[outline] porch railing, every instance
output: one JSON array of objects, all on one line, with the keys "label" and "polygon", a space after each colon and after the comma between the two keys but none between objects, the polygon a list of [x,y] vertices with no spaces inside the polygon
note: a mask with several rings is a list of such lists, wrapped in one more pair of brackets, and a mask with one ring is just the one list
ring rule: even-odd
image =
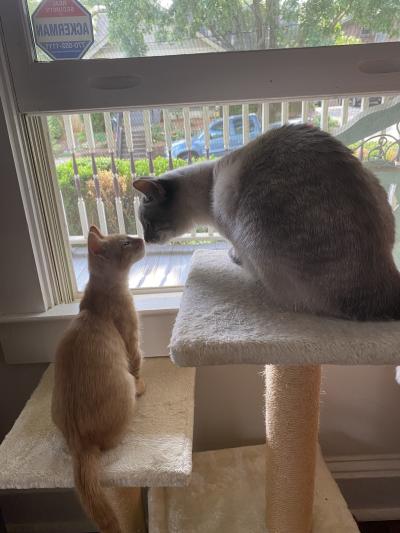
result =
[{"label": "porch railing", "polygon": [[[400,128],[400,105],[391,116],[392,125],[387,124],[387,118],[381,123],[376,118],[398,103],[393,97],[365,97],[358,98],[323,99],[319,101],[262,102],[151,110],[126,109],[122,112],[106,112],[94,114],[70,115],[49,118],[49,128],[51,133],[50,120],[59,121],[58,146],[51,134],[55,160],[71,245],[85,242],[90,224],[97,223],[104,234],[117,231],[121,233],[127,232],[142,236],[143,232],[138,216],[139,198],[133,191],[132,182],[141,175],[154,175],[183,164],[191,164],[199,155],[205,159],[218,156],[246,143],[257,135],[286,123],[307,122],[315,124],[345,140],[347,129],[357,138],[351,144],[354,151],[363,160],[378,159],[397,166],[400,161]],[[200,227],[178,240],[195,241],[218,240],[219,236],[212,228]],[[358,122],[375,113],[376,131],[353,131]],[[396,184],[392,184],[388,198],[395,198]],[[71,174],[68,181],[68,167]]]}]

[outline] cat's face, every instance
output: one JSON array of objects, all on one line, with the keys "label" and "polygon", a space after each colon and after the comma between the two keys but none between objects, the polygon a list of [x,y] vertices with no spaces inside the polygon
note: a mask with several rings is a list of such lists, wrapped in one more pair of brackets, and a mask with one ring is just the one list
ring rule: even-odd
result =
[{"label": "cat's face", "polygon": [[91,273],[113,276],[125,275],[133,264],[143,258],[145,254],[145,248],[143,239],[130,237],[126,235],[117,235],[103,236],[95,226],[91,226],[88,237],[89,267]]},{"label": "cat's face", "polygon": [[139,212],[139,216],[144,232],[144,238],[146,242],[162,244],[174,237],[180,235],[186,231],[186,225],[183,220],[177,201],[177,184],[171,180],[165,179],[158,179],[144,178],[135,181],[133,185],[135,189],[142,193],[140,203]]}]

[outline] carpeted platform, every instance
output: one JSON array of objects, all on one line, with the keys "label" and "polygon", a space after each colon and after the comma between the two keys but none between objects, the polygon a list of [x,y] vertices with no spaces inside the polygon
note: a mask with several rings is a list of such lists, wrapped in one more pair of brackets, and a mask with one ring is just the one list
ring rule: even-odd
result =
[{"label": "carpeted platform", "polygon": [[[152,488],[149,493],[149,533],[266,533],[265,522],[265,446],[262,445],[203,452],[193,454],[193,471],[190,486],[183,488]],[[312,533],[358,533],[359,530],[337,486],[319,452],[317,461],[316,482]],[[294,530],[286,533],[296,533]]]},{"label": "carpeted platform", "polygon": [[[105,484],[111,486],[168,486],[183,485],[188,482],[192,465],[192,447],[195,369],[179,369],[173,366],[169,358],[147,358],[144,363],[143,375],[147,386],[146,394],[137,401],[137,411],[130,428],[121,445],[102,456]],[[0,489],[48,489],[73,487],[72,468],[71,460],[62,435],[52,423],[50,413],[53,378],[53,365],[49,366],[40,383],[0,447]]]},{"label": "carpeted platform", "polygon": [[193,256],[191,268],[173,333],[170,346],[172,359],[178,366],[191,366],[233,364],[269,364],[302,365],[330,364],[369,365],[400,364],[400,322],[356,322],[296,313],[282,312],[267,304],[267,298],[260,283],[256,281],[240,267],[233,264],[225,251],[198,251]]}]

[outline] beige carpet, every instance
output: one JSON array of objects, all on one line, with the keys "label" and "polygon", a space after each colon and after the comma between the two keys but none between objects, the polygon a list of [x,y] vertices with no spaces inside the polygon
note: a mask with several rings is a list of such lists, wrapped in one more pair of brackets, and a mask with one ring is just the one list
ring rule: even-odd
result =
[{"label": "beige carpet", "polygon": [[295,313],[281,312],[266,304],[267,298],[260,283],[251,278],[243,269],[233,264],[225,251],[203,251],[194,253],[191,269],[172,336],[170,348],[174,362],[181,366],[194,366],[220,364],[333,364],[400,364],[400,322],[370,322],[362,323]]},{"label": "beige carpet", "polygon": [[[193,458],[193,473],[189,488],[155,488],[150,490],[149,499],[150,533],[267,533],[264,523],[265,505],[265,446],[250,446],[231,449],[194,453]],[[317,463],[316,484],[312,533],[355,533],[359,531],[336,484],[319,453]],[[294,530],[286,533],[296,533]]]},{"label": "beige carpet", "polygon": [[[170,486],[187,484],[191,472],[195,369],[176,369],[169,358],[146,358],[144,365],[144,377],[147,387],[145,395],[138,400],[136,413],[128,432],[120,446],[104,454],[102,458],[104,483],[111,486]],[[51,420],[50,411],[53,382],[53,365],[49,366],[40,383],[0,447],[0,489],[73,488],[72,467],[71,460],[63,438]]]}]

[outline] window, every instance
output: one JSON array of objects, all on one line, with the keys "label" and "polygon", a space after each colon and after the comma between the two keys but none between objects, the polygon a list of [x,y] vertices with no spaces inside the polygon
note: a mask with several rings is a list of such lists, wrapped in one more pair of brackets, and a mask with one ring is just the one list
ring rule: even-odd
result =
[{"label": "window", "polygon": [[[327,2],[277,0],[244,2],[227,0],[216,2],[172,0],[135,0],[127,1],[105,0],[101,2],[94,0],[82,0],[83,5],[92,12],[95,35],[95,44],[86,54],[86,59],[105,58],[117,58],[240,51],[370,43],[395,40],[399,35],[399,16],[392,1],[366,1],[346,2],[335,0]],[[36,10],[40,0],[28,0],[30,15]],[[38,59],[46,61],[46,56],[37,48]]]},{"label": "window", "polygon": [[[397,212],[397,188],[399,179],[400,135],[395,122],[399,106],[396,98],[364,98],[358,97],[312,101],[212,106],[167,110],[143,110],[48,116],[48,123],[57,178],[62,198],[78,292],[82,291],[88,278],[85,238],[90,224],[96,223],[104,233],[125,232],[142,235],[142,230],[137,215],[138,200],[131,185],[133,179],[142,175],[159,174],[172,168],[189,164],[186,155],[190,151],[198,157],[214,157],[240,146],[266,129],[275,128],[283,122],[309,122],[344,138],[358,156],[373,168],[385,186],[391,206]],[[184,284],[193,249],[226,246],[213,228],[199,227],[189,234],[176,239],[172,244],[147,246],[147,258],[134,266],[130,276],[130,286],[134,289],[177,287]],[[373,119],[373,125],[368,128],[362,124],[368,116]],[[199,135],[192,135],[192,125],[203,132]],[[187,145],[184,131],[192,143]],[[226,119],[211,118],[220,115]],[[394,112],[387,117],[388,110]]]},{"label": "window", "polygon": [[[336,11],[310,13],[308,1],[270,3],[277,11],[267,21],[261,41],[254,21],[260,20],[243,5],[242,29],[235,27],[233,18],[227,18],[223,33],[211,28],[211,14],[198,15],[195,27],[191,17],[183,16],[180,0],[164,0],[151,4],[155,10],[136,14],[145,19],[139,33],[131,23],[130,10],[139,10],[138,2],[82,2],[94,15],[95,43],[83,61],[50,61],[34,46],[30,16],[39,2],[19,0],[0,5],[0,11],[9,75],[17,111],[36,171],[34,180],[42,203],[49,249],[48,257],[54,258],[51,270],[55,287],[64,287],[55,302],[64,301],[83,289],[87,276],[84,242],[89,224],[96,223],[106,232],[123,231],[140,234],[141,230],[137,217],[137,200],[132,193],[131,180],[143,174],[157,174],[174,166],[190,164],[197,159],[215,157],[240,146],[264,131],[287,122],[309,121],[337,135],[369,164],[382,166],[379,170],[393,208],[397,209],[398,156],[397,103],[396,96],[400,55],[398,11],[391,8],[390,2],[369,3],[369,13],[360,5],[358,11],[341,14],[334,28],[325,31],[325,22]],[[191,252],[197,247],[226,246],[212,228],[200,227],[170,245],[149,250],[148,258],[131,273],[131,288],[142,290],[180,287],[185,280]],[[193,2],[193,15],[204,2]],[[230,12],[232,3],[226,2],[224,9]],[[371,16],[376,7],[380,15]]]}]

